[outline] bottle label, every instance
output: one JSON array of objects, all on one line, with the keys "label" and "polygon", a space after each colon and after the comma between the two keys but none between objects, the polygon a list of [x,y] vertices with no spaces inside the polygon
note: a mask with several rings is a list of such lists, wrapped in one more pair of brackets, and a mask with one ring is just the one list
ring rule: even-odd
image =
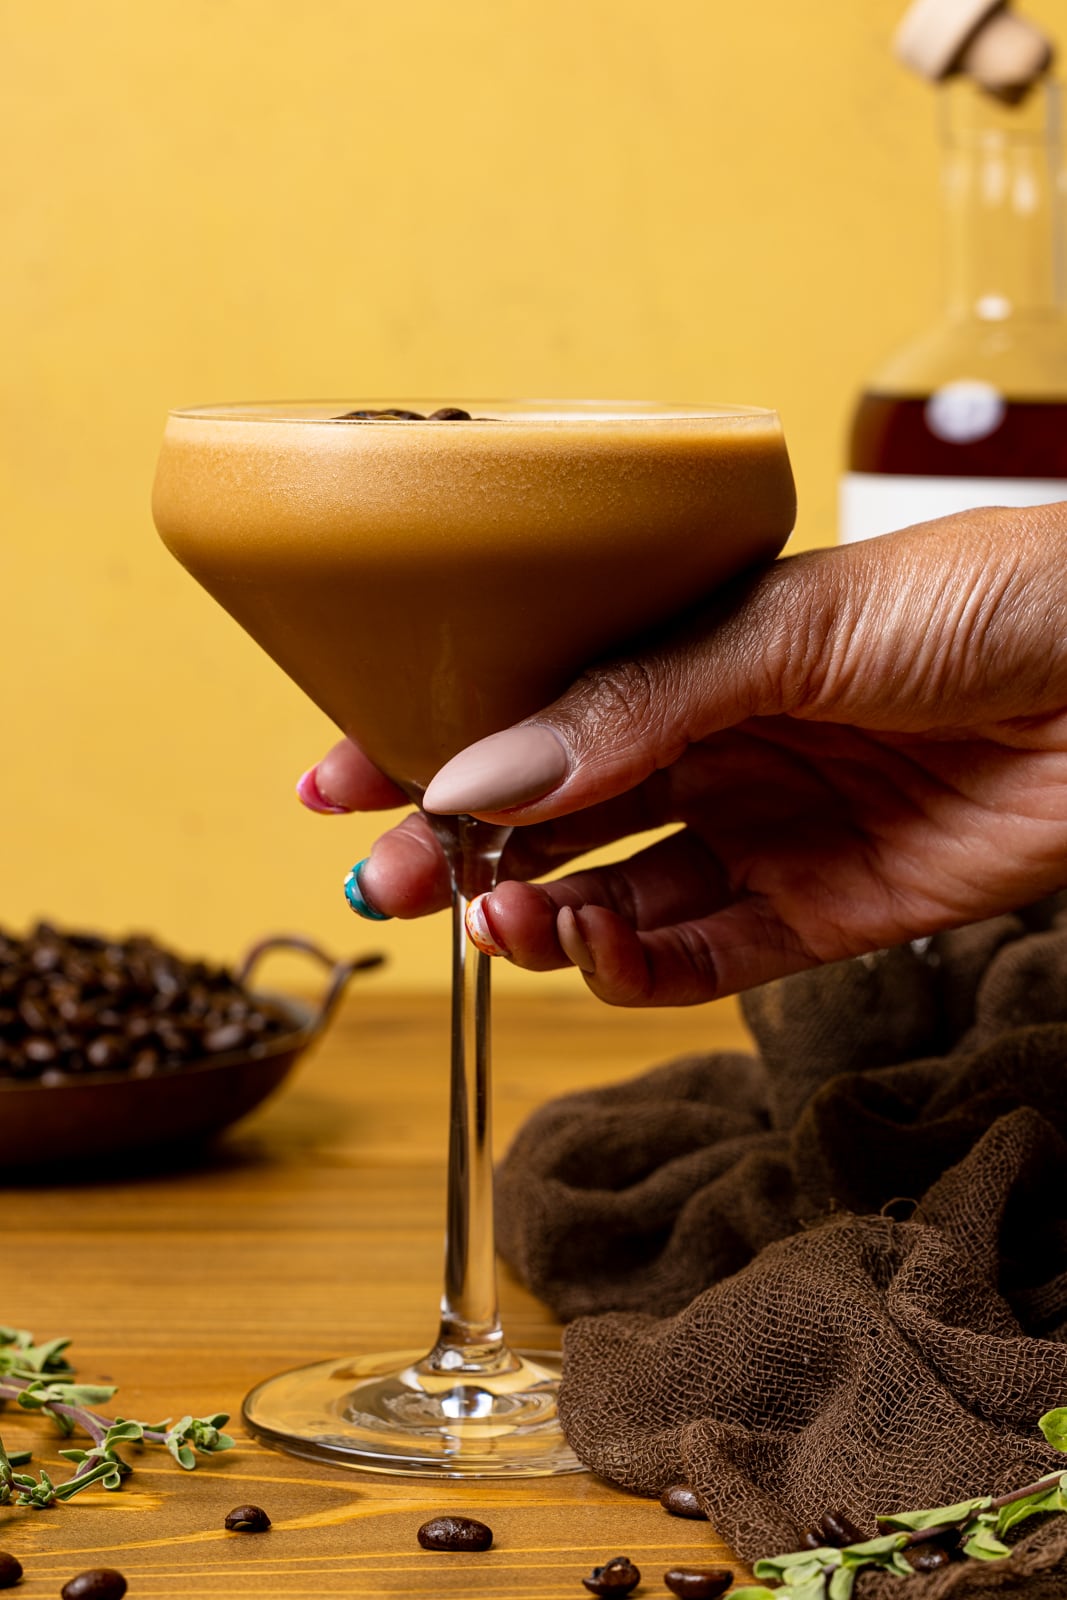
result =
[{"label": "bottle label", "polygon": [[960,511],[989,506],[1031,506],[1067,500],[1067,479],[1055,478],[1042,479],[998,477],[972,478],[849,472],[842,479],[840,494],[840,541],[847,544]]}]

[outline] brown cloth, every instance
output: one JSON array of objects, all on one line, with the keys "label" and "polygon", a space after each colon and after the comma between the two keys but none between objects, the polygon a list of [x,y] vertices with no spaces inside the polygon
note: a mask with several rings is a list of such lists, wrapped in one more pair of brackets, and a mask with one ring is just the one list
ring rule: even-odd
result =
[{"label": "brown cloth", "polygon": [[[872,1536],[876,1514],[942,1504],[983,1492],[1002,1493],[1067,1465],[1036,1430],[1038,1416],[1067,1399],[1067,912],[1060,901],[764,987],[743,998],[759,1057],[730,1053],[684,1058],[619,1085],[550,1102],[522,1128],[497,1178],[500,1250],[533,1290],[567,1320],[561,1412],[569,1441],[586,1465],[635,1492],[652,1495],[678,1480],[692,1484],[718,1533],[747,1560],[798,1547],[800,1530],[837,1507]],[[1021,1594],[1067,1600],[1067,1517],[1029,1525],[1009,1561],[968,1561],[915,1580],[865,1576],[856,1594],[901,1599]]]}]

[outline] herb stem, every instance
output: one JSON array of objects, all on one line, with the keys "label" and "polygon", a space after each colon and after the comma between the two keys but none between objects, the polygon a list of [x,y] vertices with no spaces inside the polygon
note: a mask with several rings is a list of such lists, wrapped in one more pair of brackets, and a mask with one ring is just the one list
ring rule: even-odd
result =
[{"label": "herb stem", "polygon": [[1006,1494],[991,1501],[989,1509],[996,1510],[1032,1495],[1056,1487],[1059,1483],[1064,1474],[1058,1471],[1025,1487]]}]

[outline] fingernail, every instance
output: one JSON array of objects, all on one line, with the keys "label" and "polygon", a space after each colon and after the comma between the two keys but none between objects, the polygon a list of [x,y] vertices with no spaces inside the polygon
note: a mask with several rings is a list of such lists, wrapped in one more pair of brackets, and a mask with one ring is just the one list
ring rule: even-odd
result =
[{"label": "fingernail", "polygon": [[475,812],[496,812],[542,796],[558,786],[568,772],[568,755],[555,733],[545,725],[528,724],[491,735],[457,754],[434,776],[423,797],[423,808],[436,813],[455,814]]},{"label": "fingernail", "polygon": [[296,793],[302,804],[311,811],[323,814],[347,814],[349,808],[334,803],[324,796],[319,786],[317,775],[317,766],[313,766],[302,775],[296,786]]},{"label": "fingernail", "polygon": [[365,858],[353,866],[344,881],[344,891],[346,899],[353,912],[365,919],[376,921],[392,920],[390,915],[375,908],[367,899],[360,885],[360,873],[369,858]]},{"label": "fingernail", "polygon": [[595,973],[595,962],[578,923],[574,910],[568,906],[563,906],[557,916],[557,936],[564,953],[574,966],[588,974]]},{"label": "fingernail", "polygon": [[469,902],[465,915],[465,927],[470,941],[482,953],[488,956],[506,956],[509,952],[496,940],[489,927],[484,903],[489,899],[488,893],[483,893]]}]

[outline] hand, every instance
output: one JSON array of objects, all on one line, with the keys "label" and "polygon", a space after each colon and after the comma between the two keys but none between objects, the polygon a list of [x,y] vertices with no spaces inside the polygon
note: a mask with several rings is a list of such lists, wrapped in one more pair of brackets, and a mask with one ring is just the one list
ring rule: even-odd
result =
[{"label": "hand", "polygon": [[[461,753],[437,775],[426,794],[428,807],[514,823],[499,887],[480,904],[481,931],[519,966],[544,970],[574,961],[600,999],[620,1005],[684,1004],[713,999],[819,963],[832,961],[1011,909],[1067,883],[1067,505],[964,513],[868,543],[782,559],[641,654],[594,668],[540,714]],[[360,878],[368,897],[385,912],[406,917],[437,909],[449,898],[445,867],[427,824],[413,816],[379,840]],[[400,804],[404,798],[350,745],[340,745],[317,768],[320,788],[346,810]],[[587,850],[666,823],[679,830],[627,860],[535,885],[525,880],[558,868]],[[515,766],[523,767],[523,793],[515,793]]]}]

